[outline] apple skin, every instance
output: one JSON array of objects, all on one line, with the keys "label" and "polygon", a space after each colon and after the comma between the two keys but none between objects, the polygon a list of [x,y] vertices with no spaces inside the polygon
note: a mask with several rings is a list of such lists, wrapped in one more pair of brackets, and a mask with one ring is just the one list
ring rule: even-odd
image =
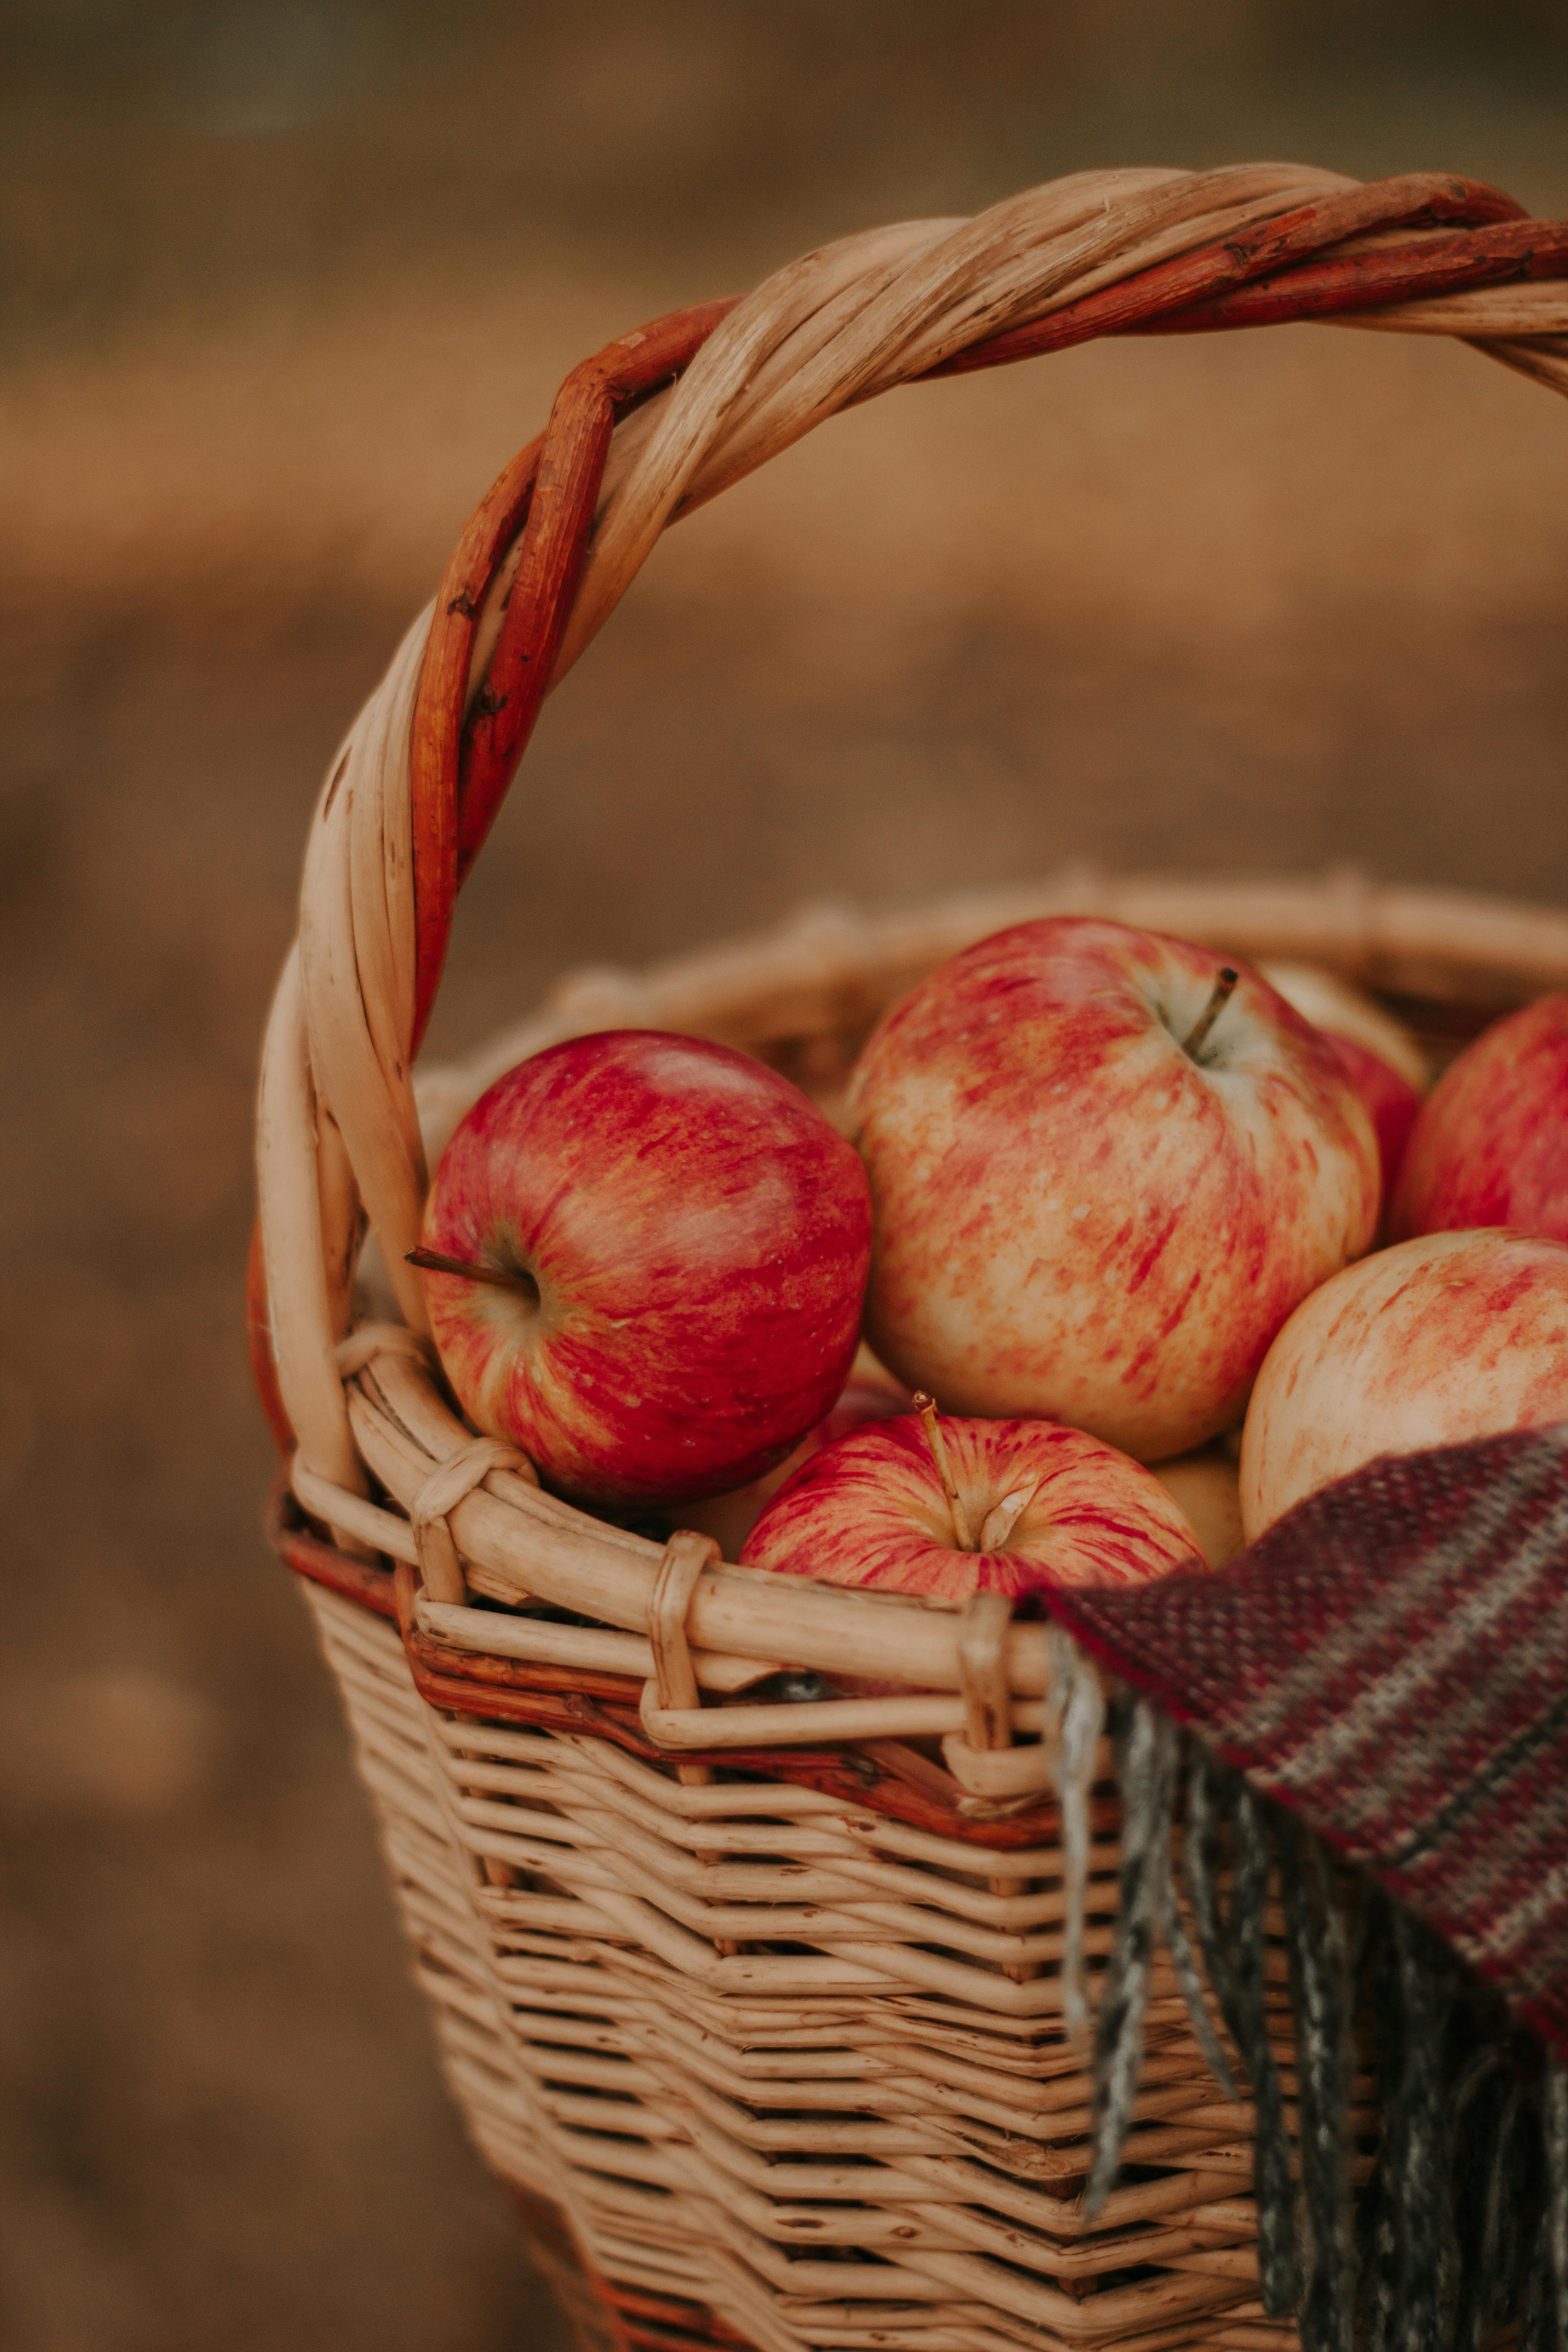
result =
[{"label": "apple skin", "polygon": [[1405,1026],[1363,992],[1321,967],[1269,961],[1258,966],[1263,975],[1295,1009],[1331,1040],[1366,1104],[1377,1139],[1385,1208],[1392,1200],[1410,1134],[1431,1078],[1419,1044]]},{"label": "apple skin", "polygon": [[1431,1070],[1422,1047],[1409,1028],[1363,991],[1321,965],[1268,959],[1258,965],[1264,978],[1308,1021],[1331,1034],[1360,1045],[1399,1076],[1419,1095],[1425,1096],[1431,1084]]},{"label": "apple skin", "polygon": [[909,1393],[882,1381],[851,1378],[831,1412],[799,1444],[784,1461],[757,1479],[736,1490],[694,1502],[683,1502],[672,1509],[672,1520],[719,1541],[725,1560],[734,1560],[760,1514],[788,1478],[817,1453],[866,1423],[885,1420],[913,1410]]},{"label": "apple skin", "polygon": [[1256,1383],[1243,1433],[1240,1491],[1244,1528],[1249,1542],[1300,1499],[1384,1454],[1408,1453],[1568,1419],[1568,1244],[1491,1228],[1419,1236],[1388,1248],[1335,1276],[1299,1308],[1271,1347]]},{"label": "apple skin", "polygon": [[1395,1238],[1493,1224],[1568,1242],[1568,995],[1551,995],[1494,1023],[1456,1058],[1439,1080],[1415,1125],[1390,1222]]},{"label": "apple skin", "polygon": [[1422,1108],[1422,1095],[1395,1070],[1355,1039],[1322,1032],[1357,1088],[1372,1119],[1378,1148],[1382,1194],[1386,1215],[1395,1191],[1413,1129]]},{"label": "apple skin", "polygon": [[956,1486],[977,1533],[994,1507],[1020,1490],[1036,1489],[998,1549],[982,1551],[959,1549],[946,1496],[921,1420],[910,1413],[862,1427],[816,1454],[784,1486],[759,1517],[741,1551],[741,1563],[837,1584],[961,1602],[981,1590],[1019,1596],[1060,1586],[1127,1584],[1205,1566],[1193,1528],[1153,1474],[1098,1440],[1060,1424],[1025,1419],[990,1421],[943,1416],[941,1426]]},{"label": "apple skin", "polygon": [[1207,1003],[1223,960],[1206,950],[1107,921],[1058,918],[1026,924],[978,942],[929,977],[873,1033],[850,1086],[848,1124],[870,1173],[877,1235],[868,1307],[868,1339],[890,1370],[955,1413],[1049,1418],[1090,1432],[1143,1462],[1189,1451],[1238,1421],[1268,1345],[1300,1299],[1371,1243],[1381,1202],[1375,1139],[1365,1108],[1329,1042],[1247,968],[1194,1063],[1183,1045]]},{"label": "apple skin", "polygon": [[518,1444],[558,1491],[600,1505],[656,1504],[722,1492],[759,1476],[787,1454],[836,1402],[855,1357],[871,1236],[868,1182],[853,1150],[796,1087],[762,1065],[721,1045],[654,1031],[592,1034],[549,1048],[515,1067],[483,1094],[457,1129],[438,1168],[423,1225],[426,1248],[532,1278],[538,1295],[437,1271],[423,1276],[435,1339],[452,1389],[475,1426]]},{"label": "apple skin", "polygon": [[1187,1519],[1210,1568],[1223,1567],[1245,1544],[1239,1500],[1237,1465],[1217,1444],[1155,1465],[1152,1472]]}]

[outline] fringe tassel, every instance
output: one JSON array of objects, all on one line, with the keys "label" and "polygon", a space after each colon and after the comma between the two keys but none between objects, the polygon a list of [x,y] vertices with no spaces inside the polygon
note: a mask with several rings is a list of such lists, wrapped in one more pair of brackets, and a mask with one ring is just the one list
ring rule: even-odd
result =
[{"label": "fringe tassel", "polygon": [[1568,2267],[1568,2103],[1562,2069],[1531,2030],[1512,2025],[1500,1998],[1470,1977],[1445,1943],[1376,1889],[1365,1888],[1358,1993],[1376,2065],[1380,2129],[1375,2173],[1363,2203],[1359,2340],[1369,2352],[1479,2352],[1505,2328],[1518,2327],[1520,2352],[1568,2352],[1568,2299],[1561,2281]]},{"label": "fringe tassel", "polygon": [[1215,2028],[1205,2001],[1202,1974],[1181,1912],[1167,1879],[1167,1902],[1164,1926],[1167,1944],[1195,2040],[1221,2091],[1227,2099],[1237,2100],[1242,2095]]},{"label": "fringe tassel", "polygon": [[1454,2352],[1481,2352],[1491,2326],[1501,2319],[1501,2283],[1512,2267],[1518,2213],[1507,2194],[1513,2139],[1520,2124],[1522,2094],[1494,2047],[1475,2053],[1454,2093],[1452,2129],[1456,2153],[1455,2206],[1458,2247],[1458,2275],[1453,2337]]},{"label": "fringe tassel", "polygon": [[[1303,2352],[1483,2352],[1502,2328],[1517,2329],[1518,2352],[1568,2352],[1568,2073],[1529,2030],[1511,2026],[1498,1997],[1473,1981],[1443,1942],[1369,1883],[1363,1891],[1356,1952],[1326,1853],[1310,1833],[1184,1735],[1144,1698],[1122,1696],[1110,1710],[1123,1822],[1116,1931],[1094,2026],[1095,2121],[1085,2212],[1098,2214],[1120,2170],[1139,2094],[1152,1965],[1167,1945],[1200,2043],[1226,2095],[1237,2096],[1236,2082],[1207,2011],[1205,1982],[1246,2071],[1255,2111],[1254,2173],[1261,2297],[1270,2319],[1297,2318]],[[1087,2013],[1083,1961],[1089,1784],[1101,1714],[1094,1678],[1059,1628],[1053,1643],[1051,1704],[1058,1729],[1067,1918],[1062,2003],[1069,2034]],[[1280,2076],[1268,2033],[1267,1906],[1276,1869],[1285,1918],[1298,2108],[1298,2186]],[[1368,2189],[1352,2201],[1352,2021],[1358,2011],[1373,2054],[1379,2115],[1377,2159]],[[1172,1846],[1185,1755],[1181,1870],[1197,1948],[1175,1901]]]},{"label": "fringe tassel", "polygon": [[1550,2257],[1543,2234],[1529,2273],[1519,2338],[1520,2352],[1553,2352],[1554,2341]]},{"label": "fringe tassel", "polygon": [[1094,2158],[1085,2201],[1089,2219],[1098,2214],[1117,2176],[1138,2090],[1144,2047],[1143,2029],[1151,1969],[1170,1906],[1170,1837],[1179,1746],[1175,1726],[1144,1701],[1121,1699],[1110,1711],[1121,1800],[1121,1858],[1116,1931],[1098,2016],[1094,2054],[1096,2100]]},{"label": "fringe tassel", "polygon": [[1287,1948],[1292,2005],[1297,2023],[1298,2131],[1305,2229],[1304,2288],[1299,2318],[1303,2352],[1352,2352],[1357,2266],[1352,2223],[1349,2171],[1350,2017],[1352,1999],[1345,1939],[1321,1847],[1287,1817],[1275,1822],[1287,1924]]},{"label": "fringe tassel", "polygon": [[1399,2001],[1400,2071],[1385,2115],[1385,2179],[1393,2207],[1395,2282],[1393,2301],[1394,2329],[1393,2352],[1441,2352],[1444,2276],[1458,2266],[1448,2255],[1453,2210],[1447,2194],[1452,2160],[1444,2080],[1444,2057],[1457,1970],[1447,1964],[1443,1946],[1407,1915],[1392,1905],[1393,1976]]},{"label": "fringe tassel", "polygon": [[1222,1835],[1234,1823],[1237,1775],[1222,1773],[1202,1748],[1194,1744],[1190,1751],[1182,1857],[1184,1879],[1208,1979],[1228,2033],[1238,2051],[1242,2048],[1239,1994],[1230,1953],[1223,1934],[1218,1892],[1219,1873],[1222,1866]]},{"label": "fringe tassel", "polygon": [[1298,2285],[1294,2190],[1279,2074],[1268,2037],[1265,1989],[1266,1940],[1265,1921],[1271,1859],[1263,1808],[1238,1776],[1234,1789],[1234,1900],[1226,1930],[1235,1954],[1241,2055],[1250,2081],[1255,2109],[1254,2182],[1258,2230],[1260,2287],[1267,2315],[1277,2319],[1289,2317],[1297,2307]]},{"label": "fringe tassel", "polygon": [[1116,1712],[1115,1731],[1122,1808],[1122,1856],[1115,1938],[1099,2014],[1095,2051],[1096,2089],[1095,2158],[1087,2198],[1089,2216],[1099,2211],[1119,2169],[1141,2074],[1149,1971],[1161,1942],[1167,1945],[1196,2039],[1226,2097],[1237,2098],[1238,2089],[1207,2011],[1199,1968],[1174,1894],[1172,1871],[1172,1828],[1182,1748],[1181,1735],[1164,1716],[1143,1700],[1123,1700]]},{"label": "fringe tassel", "polygon": [[1549,2056],[1542,2101],[1546,2182],[1543,2237],[1547,2253],[1556,2352],[1568,2352],[1568,2071],[1557,2058]]},{"label": "fringe tassel", "polygon": [[1389,2121],[1397,2098],[1401,2067],[1402,2018],[1394,1971],[1390,1906],[1380,1895],[1372,1895],[1365,1906],[1359,1979],[1373,2055],[1378,2111],[1384,2126],[1373,2187],[1363,2210],[1361,2314],[1365,2352],[1388,2352],[1393,2341],[1399,2269],[1396,2223],[1388,2179]]}]

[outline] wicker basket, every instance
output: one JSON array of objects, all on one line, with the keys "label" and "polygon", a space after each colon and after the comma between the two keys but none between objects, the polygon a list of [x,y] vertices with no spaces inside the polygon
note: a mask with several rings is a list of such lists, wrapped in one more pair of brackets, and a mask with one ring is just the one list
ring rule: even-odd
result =
[{"label": "wicker basket", "polygon": [[[625,336],[567,379],[546,434],[501,475],[331,769],[311,826],[300,920],[268,1027],[259,1110],[260,1236],[250,1292],[258,1379],[291,1467],[274,1512],[278,1549],[301,1576],[348,1712],[452,2086],[489,2162],[516,2193],[584,2342],[986,2352],[1009,2345],[1266,2346],[1289,2340],[1258,2302],[1248,2108],[1217,2091],[1170,1965],[1154,1965],[1142,2083],[1121,2179],[1092,2219],[1085,2203],[1092,2092],[1072,2011],[1079,1969],[1102,1970],[1117,1906],[1118,1803],[1100,1753],[1073,1799],[1058,1788],[1066,1645],[985,1601],[961,1613],[732,1569],[691,1533],[660,1546],[547,1497],[521,1457],[456,1419],[437,1381],[412,1269],[429,1161],[468,1102],[516,1058],[560,1037],[625,1024],[682,1030],[757,1053],[832,1107],[868,1026],[931,965],[998,925],[1044,912],[1096,911],[1229,950],[1317,960],[1384,992],[1439,1046],[1542,989],[1568,986],[1568,919],[1464,897],[1371,888],[1352,877],[1274,886],[1071,877],[872,922],[836,912],[641,976],[597,971],[563,984],[539,1016],[455,1069],[411,1077],[462,877],[479,848],[544,695],[610,612],[663,528],[843,406],[910,379],[1007,361],[1109,332],[1223,327],[1311,315],[1462,337],[1560,391],[1568,387],[1568,239],[1474,184],[1429,175],[1365,186],[1299,166],[1084,174],[1017,197],[973,221],[902,224],[807,256],[737,304],[714,303]],[[894,1696],[790,1703],[746,1694],[780,1665],[858,1671]],[[1281,1961],[1268,1998],[1288,2097],[1291,2031]],[[364,1319],[366,1223],[384,1269],[385,1303]]]}]

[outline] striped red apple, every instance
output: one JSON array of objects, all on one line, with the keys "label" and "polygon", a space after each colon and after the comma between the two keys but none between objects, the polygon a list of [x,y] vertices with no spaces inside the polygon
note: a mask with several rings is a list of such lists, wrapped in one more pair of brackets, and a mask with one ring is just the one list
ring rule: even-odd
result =
[{"label": "striped red apple", "polygon": [[960,1602],[980,1590],[1020,1596],[1056,1586],[1130,1583],[1205,1566],[1194,1530],[1154,1474],[1081,1431],[1037,1420],[938,1417],[928,1398],[923,1411],[866,1425],[816,1454],[784,1485],[759,1517],[741,1552],[742,1563],[842,1584]]},{"label": "striped red apple", "polygon": [[760,1515],[785,1482],[813,1456],[858,1427],[909,1412],[913,1409],[908,1392],[881,1380],[852,1377],[829,1412],[779,1465],[743,1486],[703,1500],[682,1500],[668,1516],[682,1528],[709,1535],[719,1543],[726,1560],[739,1559],[742,1548]]},{"label": "striped red apple", "polygon": [[650,1031],[597,1033],[553,1046],[518,1066],[489,1088],[458,1127],[440,1162],[426,1209],[419,1262],[439,1358],[459,1402],[477,1428],[515,1442],[560,1492],[605,1506],[653,1505],[733,1489],[778,1464],[836,1403],[856,1353],[871,1237],[868,1182],[856,1153],[796,1087],[758,1062],[719,1045]]},{"label": "striped red apple", "polygon": [[1258,966],[1263,975],[1293,1007],[1330,1039],[1366,1105],[1377,1138],[1385,1209],[1392,1199],[1410,1137],[1429,1082],[1429,1072],[1419,1045],[1405,1026],[1361,991],[1319,966],[1268,961]]},{"label": "striped red apple", "polygon": [[1398,1237],[1497,1224],[1568,1241],[1568,995],[1556,993],[1491,1024],[1445,1071],[1415,1123],[1393,1211],[1393,1230]]},{"label": "striped red apple", "polygon": [[1268,1351],[1252,1396],[1243,1433],[1240,1491],[1244,1528],[1250,1541],[1300,1499],[1385,1454],[1404,1454],[1568,1420],[1568,1244],[1493,1229],[1442,1233],[1409,1239],[1339,1273],[1297,1310]]},{"label": "striped red apple", "polygon": [[959,1414],[1063,1421],[1148,1462],[1191,1449],[1236,1423],[1269,1343],[1300,1301],[1371,1243],[1381,1203],[1376,1144],[1368,1113],[1333,1046],[1256,974],[1201,948],[1106,921],[1062,918],[1024,924],[979,942],[934,972],[888,1016],[865,1049],[849,1090],[848,1118],[869,1175],[877,1224],[867,1335],[889,1369]]}]

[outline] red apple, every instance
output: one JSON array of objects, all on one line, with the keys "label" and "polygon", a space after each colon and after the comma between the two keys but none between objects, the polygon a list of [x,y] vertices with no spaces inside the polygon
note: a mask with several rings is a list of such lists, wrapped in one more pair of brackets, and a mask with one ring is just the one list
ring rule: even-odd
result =
[{"label": "red apple", "polygon": [[1494,1224],[1568,1241],[1568,995],[1552,995],[1496,1022],[1458,1055],[1439,1081],[1416,1121],[1393,1210],[1392,1229],[1398,1237]]},{"label": "red apple", "polygon": [[877,1234],[868,1302],[868,1339],[891,1370],[963,1413],[1051,1418],[1090,1432],[1144,1461],[1187,1451],[1237,1421],[1272,1337],[1302,1297],[1371,1242],[1380,1203],[1375,1140],[1365,1108],[1329,1043],[1252,971],[1242,968],[1226,1002],[1221,958],[1195,946],[1104,921],[1071,919],[1029,922],[978,943],[933,973],[883,1022],[866,1047],[849,1092],[850,1125],[870,1175]]},{"label": "red apple", "polygon": [[742,1550],[741,1563],[834,1583],[960,1601],[983,1589],[1019,1595],[1057,1586],[1130,1583],[1205,1566],[1195,1538],[1181,1510],[1152,1472],[1082,1432],[1038,1420],[941,1418],[935,1444],[920,1416],[910,1413],[860,1428],[813,1456],[763,1512]]},{"label": "red apple", "polygon": [[867,1181],[853,1150],[794,1086],[760,1064],[721,1045],[650,1031],[605,1032],[554,1045],[516,1066],[485,1093],[458,1127],[436,1175],[423,1229],[426,1292],[440,1359],[462,1407],[479,1428],[515,1442],[561,1491],[603,1504],[658,1503],[721,1492],[758,1476],[784,1457],[835,1403],[855,1356],[871,1235]]},{"label": "red apple", "polygon": [[882,1381],[852,1377],[832,1410],[784,1460],[760,1478],[732,1492],[675,1507],[672,1515],[682,1526],[708,1535],[719,1542],[726,1560],[737,1559],[741,1548],[764,1507],[790,1476],[816,1454],[865,1423],[888,1419],[913,1410],[909,1393]]},{"label": "red apple", "polygon": [[1255,1387],[1244,1430],[1241,1462],[1241,1515],[1249,1541],[1300,1500],[1383,1454],[1406,1453],[1568,1419],[1568,1244],[1493,1229],[1425,1235],[1391,1247],[1337,1275],[1297,1310],[1270,1349]]},{"label": "red apple", "polygon": [[1375,1055],[1419,1094],[1426,1094],[1432,1075],[1423,1048],[1408,1027],[1367,992],[1321,965],[1269,959],[1258,963],[1259,971],[1308,1021],[1331,1034],[1358,1044]]},{"label": "red apple", "polygon": [[1430,1077],[1418,1043],[1404,1026],[1363,993],[1320,967],[1268,961],[1258,967],[1265,977],[1293,1007],[1329,1037],[1366,1104],[1377,1137],[1384,1202],[1391,1201],[1409,1138]]},{"label": "red apple", "polygon": [[1422,1106],[1422,1096],[1387,1064],[1355,1040],[1323,1032],[1361,1095],[1371,1117],[1378,1147],[1382,1196],[1385,1205],[1392,1201],[1414,1127]]}]

